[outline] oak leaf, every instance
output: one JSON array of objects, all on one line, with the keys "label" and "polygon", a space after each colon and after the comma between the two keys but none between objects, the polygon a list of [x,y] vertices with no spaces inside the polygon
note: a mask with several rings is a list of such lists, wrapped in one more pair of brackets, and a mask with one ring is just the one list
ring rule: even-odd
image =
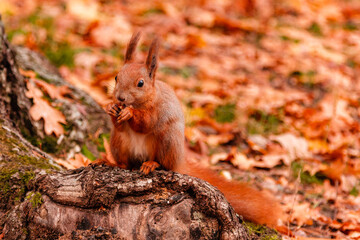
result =
[{"label": "oak leaf", "polygon": [[64,134],[64,127],[59,123],[66,124],[66,119],[62,112],[52,107],[48,101],[42,99],[42,92],[35,86],[29,82],[27,84],[28,91],[26,93],[27,98],[33,98],[34,105],[30,108],[29,113],[32,119],[36,121],[43,119],[44,121],[44,129],[46,134],[50,136],[53,132],[58,138],[59,135]]},{"label": "oak leaf", "polygon": [[81,154],[80,153],[76,153],[74,157],[67,160],[66,160],[55,158],[55,162],[64,167],[67,169],[74,169],[88,166],[91,162],[90,160]]},{"label": "oak leaf", "polygon": [[[309,151],[309,147],[307,142],[305,138],[297,137],[289,133],[284,133],[286,134],[283,134],[271,137],[271,141],[272,140],[279,142],[286,150],[290,158],[290,160],[294,160],[298,158],[307,158],[311,157],[311,153]],[[286,162],[284,163],[288,164],[291,162]]]},{"label": "oak leaf", "polygon": [[43,90],[47,92],[51,99],[63,99],[64,97],[64,95],[71,93],[70,88],[69,90],[68,86],[55,86],[38,79],[33,79],[37,86],[41,87]]}]

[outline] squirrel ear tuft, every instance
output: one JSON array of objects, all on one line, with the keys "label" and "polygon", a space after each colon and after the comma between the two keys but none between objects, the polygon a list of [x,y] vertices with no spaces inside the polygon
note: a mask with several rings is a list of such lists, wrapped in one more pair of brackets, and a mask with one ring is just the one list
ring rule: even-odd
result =
[{"label": "squirrel ear tuft", "polygon": [[150,79],[155,79],[155,75],[158,64],[157,62],[159,43],[159,39],[157,38],[155,38],[151,44],[150,46],[148,55],[146,61],[146,65]]},{"label": "squirrel ear tuft", "polygon": [[134,52],[135,50],[141,35],[141,33],[140,31],[136,31],[132,36],[128,44],[125,55],[125,63],[129,62],[133,60]]}]

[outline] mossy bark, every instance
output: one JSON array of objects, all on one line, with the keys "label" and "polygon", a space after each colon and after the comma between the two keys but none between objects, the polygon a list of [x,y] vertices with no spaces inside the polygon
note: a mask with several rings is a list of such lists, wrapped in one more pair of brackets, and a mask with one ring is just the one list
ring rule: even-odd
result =
[{"label": "mossy bark", "polygon": [[132,172],[116,168],[102,166],[82,168],[69,171],[61,171],[47,158],[42,155],[40,150],[22,142],[26,141],[8,127],[10,123],[6,120],[1,122],[0,131],[1,135],[0,146],[3,150],[0,156],[0,175],[1,179],[0,188],[0,230],[6,239],[87,239],[96,237],[103,239],[167,239],[248,239],[247,230],[241,225],[242,221],[219,191],[207,183],[197,178],[166,171],[157,171],[149,175],[144,175],[136,170]]}]

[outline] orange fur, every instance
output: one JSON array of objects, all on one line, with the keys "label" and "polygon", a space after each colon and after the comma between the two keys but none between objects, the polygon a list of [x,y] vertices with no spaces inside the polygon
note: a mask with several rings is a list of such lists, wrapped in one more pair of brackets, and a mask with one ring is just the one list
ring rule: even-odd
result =
[{"label": "orange fur", "polygon": [[211,171],[184,162],[184,134],[185,122],[181,106],[174,92],[167,84],[154,80],[157,67],[157,59],[158,43],[156,39],[151,45],[147,59],[145,64],[133,63],[133,56],[140,34],[136,32],[131,39],[125,55],[125,64],[117,75],[113,98],[113,102],[108,106],[107,111],[111,116],[114,127],[112,133],[110,144],[112,155],[119,166],[123,166],[128,169],[139,169],[146,174],[158,168],[177,171],[201,178],[216,186],[221,190],[237,212],[246,219],[259,223],[264,223],[270,225],[275,225],[277,219],[280,215],[280,207],[273,199],[262,192],[253,189],[244,184],[233,182],[229,182],[219,177]]},{"label": "orange fur", "polygon": [[277,201],[267,193],[254,189],[243,183],[233,181],[229,181],[220,176],[215,172],[203,167],[202,167],[188,161],[178,171],[182,173],[197,177],[208,182],[219,189],[230,203],[238,214],[243,216],[247,220],[261,224],[266,224],[270,226],[276,226],[278,219],[281,219],[282,215],[281,207]]}]

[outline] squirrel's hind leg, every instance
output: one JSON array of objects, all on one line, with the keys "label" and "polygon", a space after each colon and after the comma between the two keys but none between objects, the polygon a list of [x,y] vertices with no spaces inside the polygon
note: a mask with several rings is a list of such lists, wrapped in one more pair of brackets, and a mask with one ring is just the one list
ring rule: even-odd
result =
[{"label": "squirrel's hind leg", "polygon": [[158,150],[156,154],[156,160],[164,169],[169,170],[175,170],[183,162],[184,156],[184,133],[180,130],[175,129],[177,128],[168,128],[172,130],[172,131],[166,133],[161,136],[157,142],[159,146],[157,149]]}]

